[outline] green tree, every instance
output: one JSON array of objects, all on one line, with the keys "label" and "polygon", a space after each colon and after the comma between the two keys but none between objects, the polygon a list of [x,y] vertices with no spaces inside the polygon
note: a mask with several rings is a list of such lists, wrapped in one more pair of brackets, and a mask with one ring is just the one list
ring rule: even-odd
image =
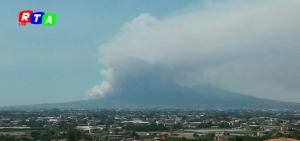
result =
[{"label": "green tree", "polygon": [[76,130],[72,129],[70,129],[67,133],[67,139],[71,141],[75,141],[76,137]]},{"label": "green tree", "polygon": [[36,140],[39,140],[40,138],[41,133],[36,131],[32,131],[31,133],[31,137]]},{"label": "green tree", "polygon": [[131,138],[132,137],[136,139],[139,139],[139,135],[135,132],[132,132],[131,134]]},{"label": "green tree", "polygon": [[175,129],[182,129],[182,124],[180,123],[178,123],[172,126],[174,130]]},{"label": "green tree", "polygon": [[194,138],[199,138],[200,137],[199,134],[195,133],[193,135]]}]

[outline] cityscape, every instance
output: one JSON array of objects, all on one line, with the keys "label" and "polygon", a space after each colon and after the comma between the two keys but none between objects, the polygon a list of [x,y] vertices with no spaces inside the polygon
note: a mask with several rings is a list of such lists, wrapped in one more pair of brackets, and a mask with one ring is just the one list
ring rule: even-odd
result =
[{"label": "cityscape", "polygon": [[244,141],[261,141],[276,138],[289,138],[300,139],[300,110],[283,110],[275,109],[271,110],[265,109],[261,110],[253,109],[177,109],[125,109],[119,108],[117,109],[72,110],[49,109],[41,110],[2,110],[0,118],[0,140],[7,141],[15,140],[34,141],[40,140],[63,141],[73,140],[88,141],[135,141],[139,140],[144,141],[160,141],[164,140],[171,141],[178,141],[182,140],[187,141]]}]

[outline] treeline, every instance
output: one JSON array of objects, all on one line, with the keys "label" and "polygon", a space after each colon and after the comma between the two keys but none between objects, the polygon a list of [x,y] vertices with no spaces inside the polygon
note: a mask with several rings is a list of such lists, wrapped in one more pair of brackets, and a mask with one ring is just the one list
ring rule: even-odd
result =
[{"label": "treeline", "polygon": [[36,131],[31,132],[31,136],[34,140],[49,141],[53,139],[67,139],[71,141],[79,140],[84,139],[88,140],[92,140],[92,137],[87,134],[84,132],[80,130],[74,129],[69,129],[68,131],[63,133],[64,134],[57,133],[56,131],[52,130],[47,130],[42,132]]},{"label": "treeline", "polygon": [[23,120],[19,123],[20,127],[22,125],[26,125],[28,127],[42,127],[48,122],[46,121],[41,121],[43,120],[37,121],[33,120],[27,121]]}]

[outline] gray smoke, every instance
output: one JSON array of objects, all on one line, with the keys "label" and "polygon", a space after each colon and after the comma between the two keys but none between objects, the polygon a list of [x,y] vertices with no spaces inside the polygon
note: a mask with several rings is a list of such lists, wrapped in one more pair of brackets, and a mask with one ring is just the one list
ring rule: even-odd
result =
[{"label": "gray smoke", "polygon": [[263,98],[299,102],[300,94],[300,41],[300,15],[299,13],[300,1],[294,0],[289,1],[257,1],[245,3],[218,3],[203,11],[193,11],[167,18],[162,19],[158,19],[148,14],[141,14],[130,22],[125,24],[120,32],[109,42],[98,47],[100,63],[107,68],[102,70],[102,74],[105,78],[102,83],[92,88],[88,93],[86,100],[102,98],[127,85],[139,87],[140,83],[144,85],[154,86],[150,83],[159,83],[163,81],[172,82],[188,87],[207,83],[225,90],[246,94]]}]

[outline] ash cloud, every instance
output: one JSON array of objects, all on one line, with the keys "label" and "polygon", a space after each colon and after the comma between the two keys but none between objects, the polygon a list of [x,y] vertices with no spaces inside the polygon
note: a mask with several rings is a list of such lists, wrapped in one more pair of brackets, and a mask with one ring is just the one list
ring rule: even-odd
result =
[{"label": "ash cloud", "polygon": [[176,87],[176,84],[189,87],[204,84],[209,84],[222,89],[263,98],[287,101],[299,102],[300,94],[300,54],[300,16],[299,11],[300,1],[295,0],[293,1],[257,1],[244,3],[217,3],[203,11],[193,11],[171,17],[162,19],[158,19],[148,14],[141,14],[130,22],[124,24],[123,28],[111,41],[101,45],[98,49],[100,63],[107,67],[101,71],[104,78],[103,82],[89,90],[85,100],[103,98],[108,95],[113,95],[121,91],[157,87]]}]

